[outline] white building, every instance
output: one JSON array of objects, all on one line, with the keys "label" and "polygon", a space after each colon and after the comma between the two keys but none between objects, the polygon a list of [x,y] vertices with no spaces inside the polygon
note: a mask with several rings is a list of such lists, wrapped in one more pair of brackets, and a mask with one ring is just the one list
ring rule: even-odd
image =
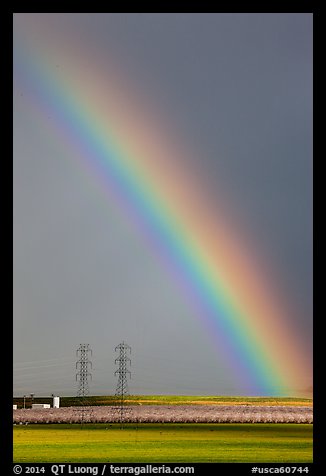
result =
[{"label": "white building", "polygon": [[60,397],[58,396],[54,396],[53,399],[53,408],[59,408],[60,404]]}]

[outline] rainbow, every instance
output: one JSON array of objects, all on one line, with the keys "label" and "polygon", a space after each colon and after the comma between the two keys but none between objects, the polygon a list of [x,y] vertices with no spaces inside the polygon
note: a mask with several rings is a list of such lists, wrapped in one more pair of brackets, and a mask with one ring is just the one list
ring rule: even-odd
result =
[{"label": "rainbow", "polygon": [[59,131],[61,137],[80,157],[80,162],[101,185],[109,198],[125,214],[153,251],[182,293],[208,331],[218,352],[245,394],[262,395],[290,395],[310,382],[310,372],[301,338],[289,323],[287,307],[281,299],[276,299],[270,290],[271,277],[256,257],[238,237],[246,235],[229,223],[229,210],[212,208],[203,183],[193,169],[184,167],[186,154],[190,153],[167,129],[167,119],[159,118],[149,105],[147,99],[127,81],[116,60],[110,59],[107,66],[101,66],[96,59],[96,53],[58,37],[55,42],[38,42],[34,31],[18,32],[18,46],[14,54],[14,77],[16,90],[22,90],[45,117],[51,116],[51,126]]}]

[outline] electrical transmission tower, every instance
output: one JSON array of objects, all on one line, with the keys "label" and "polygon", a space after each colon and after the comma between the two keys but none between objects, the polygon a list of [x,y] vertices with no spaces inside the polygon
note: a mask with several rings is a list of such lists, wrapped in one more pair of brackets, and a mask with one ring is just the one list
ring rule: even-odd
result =
[{"label": "electrical transmission tower", "polygon": [[129,394],[127,378],[127,374],[131,379],[131,372],[127,369],[128,365],[131,365],[131,360],[128,356],[131,352],[131,347],[123,341],[115,349],[116,352],[119,351],[119,356],[115,360],[115,364],[119,365],[118,369],[115,371],[115,375],[118,375],[118,382],[115,395],[117,404],[116,409],[118,414],[121,427],[122,429],[123,422],[126,418],[131,412],[131,408],[126,406],[125,401],[126,398]]},{"label": "electrical transmission tower", "polygon": [[76,368],[78,371],[76,374],[76,379],[78,382],[78,389],[77,396],[79,400],[79,406],[75,409],[80,415],[80,420],[82,424],[87,418],[87,415],[90,419],[92,412],[92,410],[87,401],[87,396],[89,393],[89,385],[88,380],[92,378],[92,374],[89,372],[89,368],[92,368],[92,363],[89,359],[89,352],[92,356],[92,351],[89,347],[89,344],[80,344],[78,350],[77,348],[76,354],[79,359],[76,363]]}]

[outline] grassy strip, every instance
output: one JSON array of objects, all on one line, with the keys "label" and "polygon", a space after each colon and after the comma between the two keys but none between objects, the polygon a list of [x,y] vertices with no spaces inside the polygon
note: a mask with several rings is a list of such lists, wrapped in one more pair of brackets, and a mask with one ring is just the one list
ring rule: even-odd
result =
[{"label": "grassy strip", "polygon": [[[239,404],[254,405],[285,405],[312,406],[312,399],[307,398],[281,397],[256,397],[210,396],[190,396],[168,395],[136,395],[128,397],[126,402],[131,405],[173,405],[196,404],[210,404],[235,405]],[[87,398],[88,404],[96,406],[113,405],[117,404],[115,396],[91,396]],[[60,399],[60,406],[66,407],[80,404],[77,397],[71,397],[67,396]],[[52,405],[52,398],[44,397],[35,397],[32,403],[47,403]],[[14,398],[13,403],[18,405],[18,409],[23,407],[23,398]],[[30,398],[25,400],[25,407],[30,409],[32,402]]]},{"label": "grassy strip", "polygon": [[33,425],[14,427],[14,462],[66,462],[70,463],[79,462],[177,462],[181,463],[198,462],[266,462],[303,463],[312,461],[312,425],[274,424],[147,424],[140,425],[126,424],[122,430],[117,424],[93,424],[85,425],[69,424]]}]

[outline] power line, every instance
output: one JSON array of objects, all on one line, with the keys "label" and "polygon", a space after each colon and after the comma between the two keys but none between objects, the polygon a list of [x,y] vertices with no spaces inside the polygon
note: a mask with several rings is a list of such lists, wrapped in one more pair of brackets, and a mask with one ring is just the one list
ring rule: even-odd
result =
[{"label": "power line", "polygon": [[91,407],[87,403],[87,396],[89,393],[89,378],[91,379],[93,375],[89,372],[89,368],[92,368],[92,363],[89,359],[89,352],[92,356],[92,351],[89,346],[89,344],[80,344],[78,350],[77,348],[76,354],[79,359],[76,363],[76,369],[79,370],[76,374],[76,379],[78,382],[78,386],[77,397],[79,400],[79,406],[75,409],[80,415],[80,419],[82,425],[86,419],[88,415],[89,421],[92,413]]},{"label": "power line", "polygon": [[127,415],[131,414],[131,408],[126,406],[125,400],[129,393],[127,378],[127,374],[131,379],[131,372],[126,368],[131,364],[131,360],[128,356],[131,352],[131,347],[123,341],[115,349],[116,352],[119,351],[119,356],[115,360],[115,364],[119,365],[118,369],[115,371],[115,375],[118,375],[118,381],[115,394],[116,400],[116,411],[118,412],[120,424],[120,428],[123,428],[123,423],[126,419]]}]

